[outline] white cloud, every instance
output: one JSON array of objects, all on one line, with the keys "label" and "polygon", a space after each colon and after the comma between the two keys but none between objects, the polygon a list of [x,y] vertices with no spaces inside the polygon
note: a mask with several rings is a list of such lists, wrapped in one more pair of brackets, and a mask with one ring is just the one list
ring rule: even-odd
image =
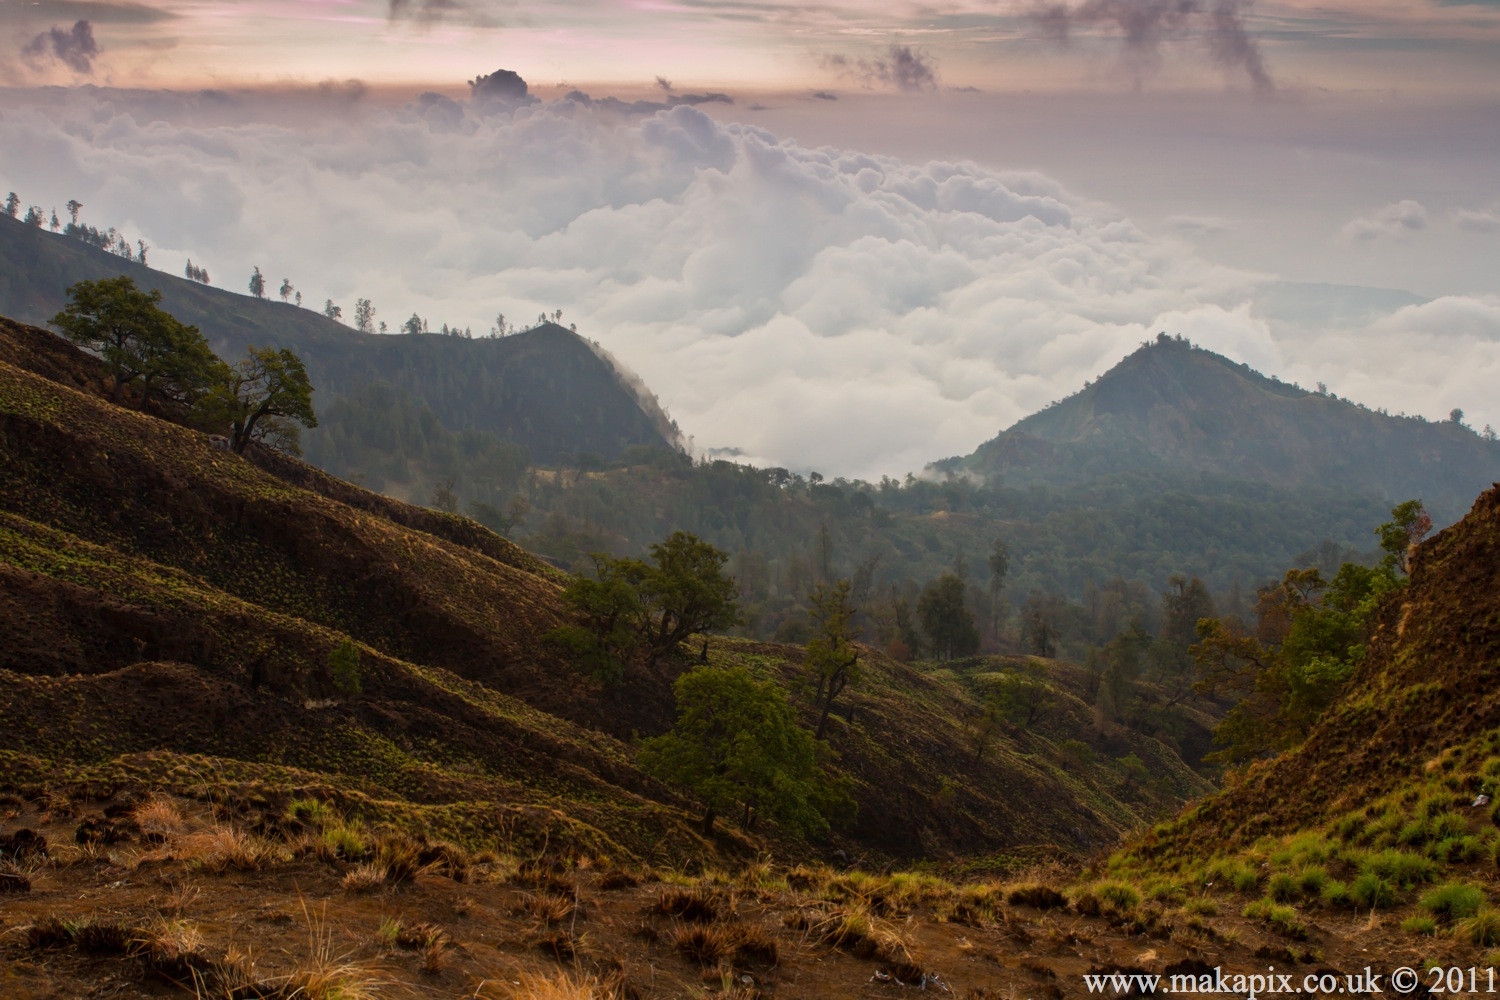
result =
[{"label": "white cloud", "polygon": [[1459,209],[1454,212],[1454,223],[1460,229],[1476,232],[1489,233],[1500,232],[1500,202],[1495,202],[1479,210]]},{"label": "white cloud", "polygon": [[[749,460],[846,475],[899,475],[940,457],[966,452],[1029,412],[1070,393],[1163,329],[1290,379],[1323,380],[1370,403],[1441,414],[1460,405],[1481,421],[1499,371],[1492,300],[1446,299],[1351,329],[1303,329],[1257,316],[1250,305],[1268,278],[1211,264],[1180,240],[1153,241],[1116,211],[1090,202],[1043,175],[801,146],[752,125],[720,125],[689,106],[631,119],[563,102],[485,114],[435,101],[394,108],[331,89],[301,96],[10,91],[0,122],[0,175],[31,201],[83,201],[85,219],[146,237],[158,266],[177,271],[189,255],[234,290],[258,264],[276,286],[286,276],[313,302],[369,297],[392,328],[412,313],[485,331],[498,311],[520,322],[555,307],[642,376],[700,448],[739,447]],[[1414,342],[1432,363],[1406,364]]]},{"label": "white cloud", "polygon": [[1358,243],[1390,238],[1403,239],[1427,227],[1428,216],[1425,208],[1418,201],[1408,199],[1391,203],[1352,220],[1343,227],[1342,234],[1347,241]]}]

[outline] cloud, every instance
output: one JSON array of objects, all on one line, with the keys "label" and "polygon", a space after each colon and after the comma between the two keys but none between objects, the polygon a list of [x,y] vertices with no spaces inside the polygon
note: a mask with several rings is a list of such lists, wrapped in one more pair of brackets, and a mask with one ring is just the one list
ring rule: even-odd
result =
[{"label": "cloud", "polygon": [[1200,216],[1175,215],[1167,218],[1165,222],[1169,231],[1186,238],[1195,239],[1217,236],[1230,231],[1233,227],[1229,222],[1221,218]]},{"label": "cloud", "polygon": [[458,0],[388,0],[388,16],[392,21],[408,20],[420,23],[435,23],[451,15],[466,11],[466,5]]},{"label": "cloud", "polygon": [[71,29],[53,27],[37,35],[21,48],[22,55],[35,65],[53,59],[62,63],[75,73],[88,76],[93,70],[93,61],[101,51],[94,37],[92,25],[88,20],[77,20]]},{"label": "cloud", "polygon": [[1425,208],[1418,201],[1408,199],[1392,203],[1349,221],[1341,230],[1344,240],[1354,243],[1364,243],[1386,239],[1403,240],[1427,227],[1428,216]]},{"label": "cloud", "polygon": [[664,93],[671,94],[674,88],[672,82],[663,76],[658,75],[655,79],[656,86],[661,89]]},{"label": "cloud", "polygon": [[817,100],[830,101],[838,101],[838,94],[824,90],[819,90],[812,93],[812,98]]},{"label": "cloud", "polygon": [[626,115],[650,115],[676,107],[718,103],[733,104],[733,98],[726,94],[717,92],[698,94],[673,94],[663,101],[636,100],[626,101],[610,96],[595,98],[580,90],[572,90],[565,95],[565,99],[591,109]]},{"label": "cloud", "polygon": [[867,86],[884,86],[902,91],[911,92],[935,88],[937,81],[935,60],[929,55],[906,45],[893,44],[872,58],[853,57],[840,53],[825,54],[818,59],[823,67],[858,80]]},{"label": "cloud", "polygon": [[1459,209],[1454,212],[1454,223],[1460,229],[1474,232],[1489,233],[1500,232],[1500,201],[1478,210]]},{"label": "cloud", "polygon": [[739,448],[747,460],[842,475],[900,475],[943,456],[967,452],[1016,420],[1075,390],[1160,330],[1181,334],[1290,381],[1327,381],[1340,395],[1440,416],[1460,405],[1478,426],[1499,421],[1490,387],[1500,380],[1500,301],[1461,297],[1304,326],[1256,312],[1267,277],[1212,264],[1181,239],[1155,240],[1121,215],[1040,174],[800,145],[753,124],[718,122],[689,104],[628,116],[607,112],[602,100],[499,104],[427,95],[401,108],[369,100],[342,104],[313,88],[291,96],[182,94],[59,88],[8,94],[0,128],[0,170],[29,202],[83,201],[90,224],[119,226],[153,244],[153,264],[175,274],[189,255],[227,288],[241,288],[253,265],[291,280],[313,301],[371,298],[381,313],[487,330],[496,313],[524,317],[556,309],[641,376],[701,448]]},{"label": "cloud", "polygon": [[1165,42],[1181,39],[1200,40],[1213,60],[1227,71],[1243,74],[1257,93],[1270,93],[1276,88],[1257,43],[1245,27],[1244,16],[1254,0],[1086,0],[1080,3],[1044,3],[1029,16],[1041,36],[1060,44],[1067,44],[1078,29],[1110,28],[1116,32],[1137,80],[1154,70],[1160,59],[1160,49]]}]

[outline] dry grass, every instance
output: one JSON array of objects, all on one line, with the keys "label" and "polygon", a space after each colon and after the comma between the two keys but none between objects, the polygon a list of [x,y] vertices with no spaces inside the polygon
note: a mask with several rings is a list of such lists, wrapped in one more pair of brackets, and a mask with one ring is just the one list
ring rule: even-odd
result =
[{"label": "dry grass", "polygon": [[[522,973],[519,978],[519,984],[503,994],[498,991],[482,993],[486,997],[506,997],[512,1000],[611,1000],[617,993],[593,976],[576,976],[563,971],[550,976]],[[485,991],[487,984],[482,984],[480,989]]]},{"label": "dry grass", "polygon": [[142,839],[149,841],[166,841],[179,836],[185,832],[186,824],[180,809],[172,799],[160,796],[156,796],[136,808],[133,813],[133,818],[140,828]]},{"label": "dry grass", "polygon": [[734,902],[731,895],[717,890],[699,887],[691,889],[669,887],[661,892],[652,908],[658,914],[696,923],[710,924],[734,913]]},{"label": "dry grass", "polygon": [[519,905],[516,910],[517,914],[528,917],[548,926],[559,924],[573,916],[576,910],[575,900],[570,896],[550,891],[539,891],[535,893],[522,893]]},{"label": "dry grass", "polygon": [[386,871],[381,865],[366,863],[359,865],[345,874],[341,882],[342,889],[347,892],[364,892],[373,891],[384,886],[386,882]]},{"label": "dry grass", "polygon": [[232,870],[246,872],[257,871],[285,859],[287,853],[269,842],[229,826],[219,825],[202,832],[183,836],[176,847],[177,856],[188,860],[201,870],[217,874]]}]

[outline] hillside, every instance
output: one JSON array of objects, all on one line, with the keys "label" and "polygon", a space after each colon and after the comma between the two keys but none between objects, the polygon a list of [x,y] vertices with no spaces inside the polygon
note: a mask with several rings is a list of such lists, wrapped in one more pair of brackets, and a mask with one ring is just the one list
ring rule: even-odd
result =
[{"label": "hillside", "polygon": [[1210,476],[1284,488],[1320,486],[1352,495],[1372,496],[1388,504],[1421,497],[1440,524],[1458,519],[1479,492],[1500,476],[1500,442],[1486,440],[1461,425],[1385,415],[1329,395],[1282,383],[1206,350],[1164,336],[1136,351],[1079,393],[1022,420],[964,458],[939,463],[941,468],[969,470],[1015,486],[1042,484],[1060,487],[1128,474],[1151,473],[1182,476]]},{"label": "hillside", "polygon": [[671,449],[677,432],[652,398],[581,337],[552,322],[508,337],[471,339],[442,335],[363,334],[308,308],[231,292],[160,272],[81,242],[0,216],[0,314],[41,326],[66,304],[66,287],[80,280],[130,275],[139,287],[162,291],[162,306],[181,320],[198,326],[220,356],[231,359],[243,356],[249,345],[292,348],[304,359],[321,405],[381,383],[427,406],[451,432],[480,431],[521,446],[533,461],[550,464],[581,451],[612,459],[634,444]]},{"label": "hillside", "polygon": [[[283,456],[216,453],[200,433],[109,404],[90,391],[105,381],[93,361],[44,331],[0,323],[0,576],[0,750],[9,780],[27,786],[80,780],[159,783],[181,790],[206,766],[263,791],[316,784],[361,810],[471,843],[494,838],[497,808],[511,834],[577,843],[621,857],[687,857],[748,849],[739,837],[708,845],[688,828],[690,805],[634,768],[631,735],[663,732],[670,722],[673,662],[613,690],[591,685],[541,636],[563,618],[556,572],[471,521],[380,497]],[[1063,714],[1097,760],[1081,769],[1055,748],[1064,735],[1002,734],[981,763],[974,762],[970,735],[980,711],[963,685],[867,651],[869,680],[852,698],[832,742],[860,806],[860,818],[829,846],[872,858],[989,859],[1000,867],[1036,855],[1092,851],[1208,786],[1163,745],[1134,732],[1094,731],[1083,703]],[[795,670],[801,649],[716,638],[710,660],[785,679]],[[331,683],[327,653],[346,636],[358,643],[365,661],[363,694],[343,698]],[[1150,762],[1155,781],[1141,787],[1117,761],[1132,755]]]}]

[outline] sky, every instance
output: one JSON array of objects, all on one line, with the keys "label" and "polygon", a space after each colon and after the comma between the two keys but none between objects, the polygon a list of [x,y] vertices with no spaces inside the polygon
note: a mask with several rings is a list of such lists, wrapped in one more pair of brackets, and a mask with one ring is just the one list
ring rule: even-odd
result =
[{"label": "sky", "polygon": [[253,266],[296,285],[310,305],[368,297],[392,329],[412,314],[486,333],[499,313],[521,326],[554,309],[645,379],[701,452],[849,477],[897,476],[975,447],[1024,415],[1079,389],[1157,331],[1176,332],[1270,373],[1378,407],[1442,419],[1456,406],[1479,428],[1500,414],[1500,1],[1055,0],[858,3],[841,0],[301,0],[0,1],[0,186],[49,211],[76,197],[85,221],[147,241],[153,265],[178,272],[190,257],[220,285],[241,292]]}]

